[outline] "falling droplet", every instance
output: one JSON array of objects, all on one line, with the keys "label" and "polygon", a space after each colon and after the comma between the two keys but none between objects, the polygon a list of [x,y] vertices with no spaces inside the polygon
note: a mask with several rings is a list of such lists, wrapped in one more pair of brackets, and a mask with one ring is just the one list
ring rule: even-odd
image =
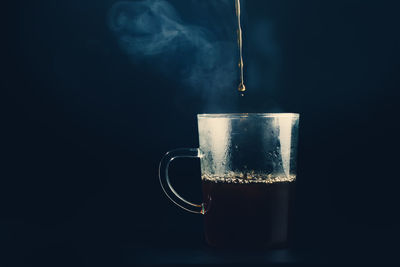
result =
[{"label": "falling droplet", "polygon": [[240,83],[238,89],[239,92],[243,92],[246,91],[246,87],[245,87],[244,83]]}]

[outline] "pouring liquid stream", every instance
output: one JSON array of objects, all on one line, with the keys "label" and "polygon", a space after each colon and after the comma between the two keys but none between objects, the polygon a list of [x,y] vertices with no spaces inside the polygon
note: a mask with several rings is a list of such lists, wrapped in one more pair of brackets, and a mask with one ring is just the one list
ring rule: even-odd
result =
[{"label": "pouring liquid stream", "polygon": [[241,96],[244,96],[244,91],[245,93],[246,89],[244,82],[244,73],[243,66],[244,68],[243,59],[243,55],[242,48],[243,44],[242,37],[241,18],[241,9],[240,0],[235,0],[236,13],[238,21],[238,27],[237,34],[239,53],[239,60],[240,78],[240,82],[238,88],[239,93],[240,91]]}]

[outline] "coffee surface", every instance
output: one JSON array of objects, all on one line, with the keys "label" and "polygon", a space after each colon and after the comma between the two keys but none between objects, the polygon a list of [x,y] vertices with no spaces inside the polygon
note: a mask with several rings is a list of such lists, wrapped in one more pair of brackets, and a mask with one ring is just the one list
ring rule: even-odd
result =
[{"label": "coffee surface", "polygon": [[260,183],[271,184],[281,182],[294,182],[296,178],[296,175],[288,175],[283,174],[279,175],[269,174],[260,174],[253,171],[245,172],[231,172],[224,175],[216,175],[202,174],[202,181],[209,181],[217,183],[225,183],[232,184],[230,183],[239,184],[245,184]]}]

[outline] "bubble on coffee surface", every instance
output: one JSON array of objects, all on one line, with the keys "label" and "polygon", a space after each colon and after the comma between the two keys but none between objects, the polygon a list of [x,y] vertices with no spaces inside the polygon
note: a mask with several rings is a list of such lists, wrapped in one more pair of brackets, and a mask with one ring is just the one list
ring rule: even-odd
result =
[{"label": "bubble on coffee surface", "polygon": [[240,172],[230,172],[223,175],[207,174],[202,174],[202,181],[209,181],[219,183],[245,184],[260,183],[271,184],[275,183],[290,182],[294,182],[296,179],[296,175],[290,175],[288,176],[284,174],[279,175],[273,174],[262,174],[252,171],[246,173]]}]

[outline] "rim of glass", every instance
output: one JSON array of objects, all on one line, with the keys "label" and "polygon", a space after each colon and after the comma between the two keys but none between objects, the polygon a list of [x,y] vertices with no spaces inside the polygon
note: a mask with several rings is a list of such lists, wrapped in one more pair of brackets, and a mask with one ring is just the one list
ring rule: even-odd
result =
[{"label": "rim of glass", "polygon": [[239,118],[260,117],[270,117],[277,118],[281,117],[290,118],[299,118],[299,113],[210,113],[208,114],[204,113],[202,114],[197,114],[198,119],[199,118]]}]

